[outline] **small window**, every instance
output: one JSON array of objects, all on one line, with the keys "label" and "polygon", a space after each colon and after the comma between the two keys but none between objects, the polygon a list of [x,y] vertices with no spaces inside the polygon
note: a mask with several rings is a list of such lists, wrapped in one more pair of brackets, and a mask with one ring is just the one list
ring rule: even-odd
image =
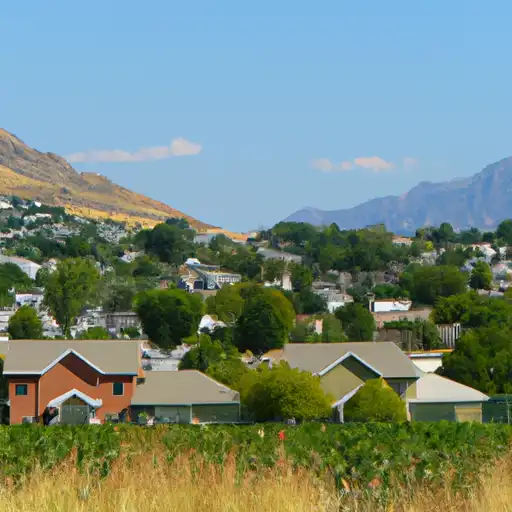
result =
[{"label": "small window", "polygon": [[18,396],[27,396],[28,394],[28,385],[26,384],[17,384],[15,388],[15,395]]},{"label": "small window", "polygon": [[124,383],[120,382],[117,382],[113,383],[113,395],[116,396],[122,396],[124,393]]}]

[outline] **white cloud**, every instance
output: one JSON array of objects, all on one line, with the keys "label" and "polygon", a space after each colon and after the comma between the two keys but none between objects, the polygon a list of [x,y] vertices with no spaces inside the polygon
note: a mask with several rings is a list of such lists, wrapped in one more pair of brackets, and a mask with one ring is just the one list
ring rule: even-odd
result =
[{"label": "white cloud", "polygon": [[317,159],[312,162],[312,167],[317,170],[324,172],[332,172],[349,171],[357,167],[371,170],[377,172],[394,168],[394,164],[376,156],[372,157],[359,157],[355,158],[351,161],[343,161],[339,164],[335,164],[329,158],[323,158]]},{"label": "white cloud", "polygon": [[317,170],[324,172],[331,172],[335,170],[335,164],[328,159],[326,158],[319,158],[321,159],[317,159],[312,162],[312,167]]},{"label": "white cloud", "polygon": [[180,137],[172,140],[170,146],[157,146],[146,148],[142,148],[134,152],[116,149],[110,150],[92,150],[71,154],[66,157],[69,162],[74,163],[97,162],[137,162],[159,160],[165,159],[176,156],[187,156],[199,154],[202,150],[202,146]]},{"label": "white cloud", "polygon": [[380,157],[375,156],[371,157],[359,157],[354,159],[354,164],[359,167],[379,172],[384,170],[388,170],[394,168],[394,164],[383,159]]},{"label": "white cloud", "polygon": [[348,161],[342,161],[340,165],[340,170],[347,171],[352,170],[354,166],[354,165],[352,162]]},{"label": "white cloud", "polygon": [[404,169],[408,170],[418,165],[418,163],[419,163],[417,159],[413,157],[404,157],[402,161],[402,162]]}]

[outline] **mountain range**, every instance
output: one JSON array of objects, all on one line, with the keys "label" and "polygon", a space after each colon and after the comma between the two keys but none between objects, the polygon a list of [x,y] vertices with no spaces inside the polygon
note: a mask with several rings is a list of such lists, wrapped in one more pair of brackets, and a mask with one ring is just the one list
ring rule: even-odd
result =
[{"label": "mountain range", "polygon": [[341,229],[355,229],[377,224],[385,224],[388,230],[402,234],[411,234],[419,227],[428,226],[437,226],[444,222],[449,222],[456,228],[462,229],[472,227],[489,230],[493,229],[504,219],[512,218],[512,156],[487,166],[480,172],[471,177],[438,183],[422,182],[402,196],[390,196],[373,199],[351,208],[329,211],[313,208],[304,208],[287,217],[285,221],[307,222],[316,225],[328,225],[335,222]]},{"label": "mountain range", "polygon": [[29,147],[20,138],[0,128],[0,195],[15,195],[25,199],[36,200],[48,205],[63,206],[71,213],[92,218],[108,218],[133,224],[139,223],[144,226],[150,226],[172,217],[187,219],[192,227],[202,231],[222,231],[166,205],[117,185],[105,177],[95,173],[79,173],[63,158],[53,153],[43,153]]}]

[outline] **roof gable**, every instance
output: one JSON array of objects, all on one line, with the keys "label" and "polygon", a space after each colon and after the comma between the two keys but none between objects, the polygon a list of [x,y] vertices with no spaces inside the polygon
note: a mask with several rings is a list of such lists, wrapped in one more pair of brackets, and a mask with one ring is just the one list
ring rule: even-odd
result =
[{"label": "roof gable", "polygon": [[345,343],[323,343],[313,344],[291,343],[285,346],[279,359],[287,361],[291,367],[318,374],[345,356],[349,353],[361,361],[384,378],[403,378],[416,379],[417,375],[414,364],[400,348],[392,342],[347,342]]},{"label": "roof gable", "polygon": [[424,373],[417,382],[416,387],[416,398],[408,400],[411,402],[429,402],[433,403],[440,402],[479,402],[486,401],[490,398],[483,393],[475,389],[439,375],[431,373]]},{"label": "roof gable", "polygon": [[340,364],[349,359],[352,358],[354,359],[371,371],[375,374],[375,377],[381,377],[382,373],[376,369],[357,355],[350,351],[349,351],[323,369],[317,374],[321,377],[333,369]]},{"label": "roof gable", "polygon": [[90,341],[10,341],[6,354],[4,369],[4,375],[43,375],[70,354],[74,355],[102,375],[137,375],[139,368],[140,345],[136,343],[118,340]]},{"label": "roof gable", "polygon": [[182,370],[180,371],[156,371],[146,373],[145,382],[137,386],[131,401],[132,405],[161,405],[159,406],[206,404],[239,403],[239,393],[218,382],[197,370]]}]

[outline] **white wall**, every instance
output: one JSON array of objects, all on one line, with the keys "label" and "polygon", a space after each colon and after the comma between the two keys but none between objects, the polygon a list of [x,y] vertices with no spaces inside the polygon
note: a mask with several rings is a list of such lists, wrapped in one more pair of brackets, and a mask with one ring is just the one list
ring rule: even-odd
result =
[{"label": "white wall", "polygon": [[442,354],[438,357],[418,358],[412,358],[412,363],[416,366],[422,371],[428,373],[434,373],[438,368],[442,366]]},{"label": "white wall", "polygon": [[410,301],[398,301],[400,300],[392,301],[382,301],[376,300],[373,304],[373,311],[377,313],[381,312],[402,311],[407,311],[411,308],[412,302]]}]

